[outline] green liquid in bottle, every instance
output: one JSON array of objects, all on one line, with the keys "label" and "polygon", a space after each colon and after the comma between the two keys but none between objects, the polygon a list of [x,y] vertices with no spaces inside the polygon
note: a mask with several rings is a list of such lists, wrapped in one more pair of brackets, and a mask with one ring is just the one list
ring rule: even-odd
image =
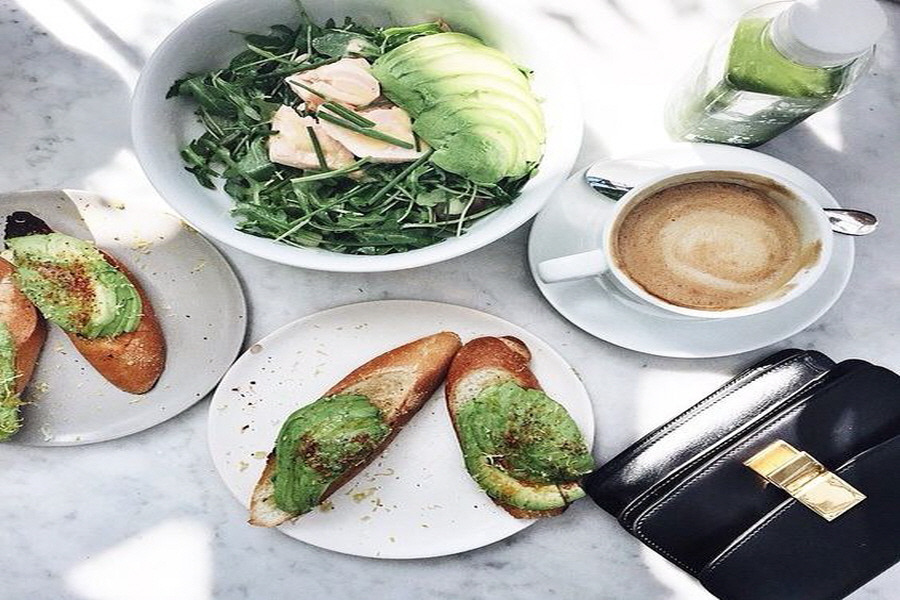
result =
[{"label": "green liquid in bottle", "polygon": [[764,143],[834,102],[846,93],[868,64],[871,52],[839,66],[819,67],[800,64],[785,56],[773,43],[771,30],[774,16],[767,10],[758,9],[746,15],[726,38],[713,49],[703,64],[686,78],[667,106],[666,126],[673,137],[689,141],[713,142],[750,147]]},{"label": "green liquid in bottle", "polygon": [[831,102],[841,90],[845,67],[811,67],[798,64],[788,59],[776,49],[767,31],[771,21],[759,18],[748,18],[737,25],[729,53],[726,77],[728,84],[736,90],[792,98]]}]

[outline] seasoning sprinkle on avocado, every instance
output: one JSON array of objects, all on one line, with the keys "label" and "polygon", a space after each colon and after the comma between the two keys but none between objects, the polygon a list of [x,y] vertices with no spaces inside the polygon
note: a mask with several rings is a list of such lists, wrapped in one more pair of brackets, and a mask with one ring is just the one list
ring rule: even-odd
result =
[{"label": "seasoning sprinkle on avocado", "polygon": [[317,505],[330,485],[369,456],[391,432],[391,428],[385,423],[381,411],[363,395],[336,395],[322,398],[292,413],[284,423],[276,441],[276,469],[274,477],[274,497],[277,507],[285,511],[301,514],[309,511]]},{"label": "seasoning sprinkle on avocado", "polygon": [[479,485],[492,497],[506,504],[526,510],[544,511],[564,507],[585,494],[575,482],[593,469],[593,459],[577,426],[565,409],[540,390],[523,388],[511,381],[486,388],[473,400],[460,407],[457,414],[457,422],[466,468]]},{"label": "seasoning sprinkle on avocado", "polygon": [[108,262],[94,244],[59,233],[50,233],[10,238],[5,241],[12,253],[12,261],[16,266],[16,283],[21,290],[46,318],[68,332],[88,338],[109,337],[131,332],[137,328],[142,314],[141,298],[135,287],[123,273]]}]

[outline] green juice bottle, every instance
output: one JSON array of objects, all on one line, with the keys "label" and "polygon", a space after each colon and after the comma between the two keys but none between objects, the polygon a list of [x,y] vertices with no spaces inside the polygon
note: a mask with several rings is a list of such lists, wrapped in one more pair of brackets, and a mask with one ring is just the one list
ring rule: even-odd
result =
[{"label": "green juice bottle", "polygon": [[764,5],[745,13],[732,29],[716,44],[675,89],[666,106],[666,127],[672,137],[688,141],[713,142],[749,147],[764,143],[847,94],[867,71],[874,54],[874,45],[886,27],[886,16],[875,0],[795,0]]}]

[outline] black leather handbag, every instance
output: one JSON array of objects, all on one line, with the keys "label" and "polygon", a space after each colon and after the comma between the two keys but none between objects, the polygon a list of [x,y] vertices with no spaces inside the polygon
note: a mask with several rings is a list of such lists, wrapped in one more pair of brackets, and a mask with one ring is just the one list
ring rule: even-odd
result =
[{"label": "black leather handbag", "polygon": [[631,534],[693,576],[721,600],[839,600],[900,560],[900,375],[858,359],[836,363],[815,351],[785,350],[746,370],[682,415],[643,438],[583,480],[587,493]]}]

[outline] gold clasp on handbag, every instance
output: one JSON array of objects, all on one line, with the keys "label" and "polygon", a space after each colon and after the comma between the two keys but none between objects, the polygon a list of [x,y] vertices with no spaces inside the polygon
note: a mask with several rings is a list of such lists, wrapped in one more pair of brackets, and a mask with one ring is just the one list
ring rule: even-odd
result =
[{"label": "gold clasp on handbag", "polygon": [[800,451],[782,440],[777,440],[749,459],[744,464],[783,490],[828,521],[832,521],[867,497],[842,479],[828,470],[809,454]]}]

